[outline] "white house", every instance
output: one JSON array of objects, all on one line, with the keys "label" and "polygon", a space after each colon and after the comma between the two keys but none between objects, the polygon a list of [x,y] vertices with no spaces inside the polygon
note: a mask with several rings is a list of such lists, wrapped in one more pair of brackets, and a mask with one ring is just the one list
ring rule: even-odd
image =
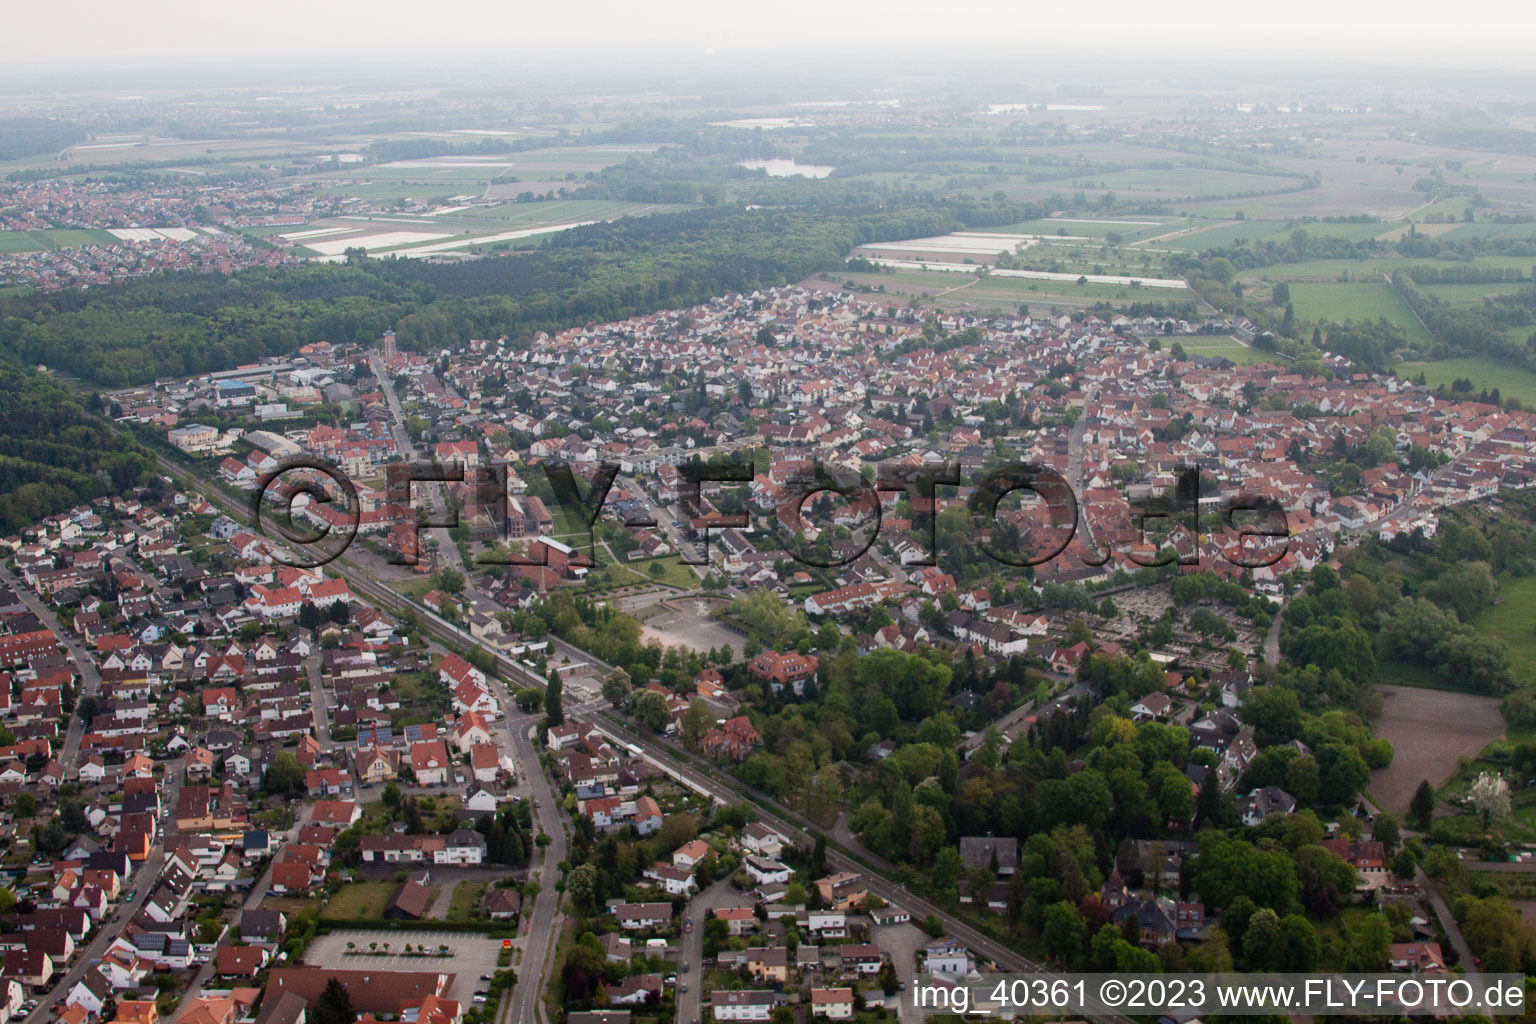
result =
[{"label": "white house", "polygon": [[854,997],[852,988],[813,988],[811,996],[812,1016],[824,1017],[831,1020],[839,1020],[850,1019],[854,1012]]},{"label": "white house", "polygon": [[757,885],[787,884],[793,873],[789,867],[775,860],[749,855],[743,863],[748,874]]},{"label": "white house", "polygon": [[714,1019],[718,1021],[767,1021],[771,1019],[775,1000],[774,993],[770,990],[717,990],[711,994],[710,1006]]},{"label": "white house", "polygon": [[808,914],[807,925],[808,930],[817,935],[824,938],[844,938],[847,934],[847,926],[846,913],[839,911],[813,911]]},{"label": "white house", "polygon": [[968,975],[971,969],[971,962],[968,950],[956,940],[946,939],[929,944],[925,949],[925,960],[927,973],[960,977]]},{"label": "white house", "polygon": [[754,822],[748,824],[743,831],[740,840],[741,846],[749,852],[767,858],[776,858],[781,854],[784,844],[784,837],[761,823]]}]

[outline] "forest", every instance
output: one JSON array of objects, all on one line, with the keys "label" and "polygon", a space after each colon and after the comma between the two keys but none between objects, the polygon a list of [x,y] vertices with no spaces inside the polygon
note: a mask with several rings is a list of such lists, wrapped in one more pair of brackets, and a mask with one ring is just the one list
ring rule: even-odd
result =
[{"label": "forest", "polygon": [[151,456],[130,438],[115,431],[103,416],[86,408],[72,392],[50,377],[0,363],[0,534],[9,534],[46,516],[96,497],[115,494],[139,483],[152,464]]},{"label": "forest", "polygon": [[538,332],[696,304],[714,296],[785,284],[840,266],[851,247],[868,242],[942,233],[960,226],[1023,215],[1016,206],[958,203],[890,210],[844,208],[840,211],[708,209],[589,225],[555,236],[538,252],[490,257],[457,264],[372,259],[356,254],[348,264],[249,269],[232,275],[160,274],[90,291],[14,296],[0,301],[0,353],[26,363],[55,367],[104,387],[131,386],[163,377],[196,375],[291,352],[309,342],[368,343],[393,326],[400,347],[418,350],[461,343],[465,338],[506,336],[524,342]]},{"label": "forest", "polygon": [[51,118],[31,117],[17,117],[0,120],[0,160],[8,161],[54,153],[87,140],[88,134],[84,128],[72,123]]}]

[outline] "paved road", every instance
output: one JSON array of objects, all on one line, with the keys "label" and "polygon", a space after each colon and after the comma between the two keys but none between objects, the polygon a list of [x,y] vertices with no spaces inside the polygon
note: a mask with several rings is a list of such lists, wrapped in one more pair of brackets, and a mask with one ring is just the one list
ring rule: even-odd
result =
[{"label": "paved road", "polygon": [[1460,965],[1469,979],[1476,980],[1480,973],[1477,962],[1456,921],[1441,895],[1437,884],[1426,875],[1421,867],[1416,867],[1416,879],[1422,891],[1427,893],[1432,907],[1445,934],[1458,954]]},{"label": "paved road", "polygon": [[322,679],[322,655],[317,648],[304,662],[309,684],[316,737],[322,750],[328,751],[334,746],[330,729],[329,711]]},{"label": "paved road", "polygon": [[[370,357],[373,369],[395,421],[391,428],[399,451],[408,461],[419,458],[419,452],[410,438],[405,426],[406,421],[402,406],[396,394],[392,381],[380,355],[376,353]],[[433,537],[447,564],[463,569],[464,564],[457,545],[449,535],[446,528],[433,528],[421,531]],[[434,513],[441,508],[447,508],[446,497],[440,497],[440,489],[445,485],[433,483],[422,483],[420,493],[424,493],[429,513]]]},{"label": "paved road", "polygon": [[[61,622],[50,607],[37,596],[25,581],[13,575],[9,569],[0,568],[0,576],[17,594],[32,613],[48,628],[52,631],[74,663],[76,673],[82,681],[82,696],[95,696],[100,693],[101,679],[93,657],[79,641],[76,634]],[[67,727],[63,744],[56,758],[67,768],[75,764],[82,739],[85,724],[79,715],[72,715]]]},{"label": "paved road", "polygon": [[1280,650],[1280,636],[1283,619],[1284,603],[1283,601],[1281,607],[1275,614],[1264,641],[1263,657],[1265,662],[1271,665],[1278,665]]},{"label": "paved road", "polygon": [[[616,478],[617,485],[630,491],[642,505],[647,515],[657,523],[657,529],[664,535],[677,553],[687,557],[697,557],[697,553],[683,535],[681,529],[673,525],[674,518],[680,521],[680,514],[653,501],[648,491],[633,478],[620,476]],[[708,566],[694,564],[691,568],[702,580],[708,572]]]},{"label": "paved road", "polygon": [[[720,879],[691,899],[684,910],[685,929],[680,942],[679,989],[676,998],[675,1020],[680,1024],[691,1024],[702,1017],[700,971],[703,958],[703,939],[706,923],[715,908],[748,905],[751,899],[738,893],[727,879]],[[688,992],[681,992],[682,982],[688,982]],[[692,921],[692,932],[686,930],[686,924]],[[689,965],[687,971],[680,970],[683,964]]]},{"label": "paved road", "polygon": [[[1069,428],[1068,443],[1068,467],[1066,478],[1080,504],[1084,491],[1083,468],[1084,428],[1081,420],[1086,418],[1088,409],[1096,399],[1097,386],[1088,388],[1085,392],[1084,409],[1083,416]],[[1083,514],[1080,507],[1077,526],[1082,532],[1082,541],[1086,550],[1092,552],[1096,550],[1093,545],[1092,530],[1087,516]]]},{"label": "paved road", "polygon": [[[233,916],[225,936],[239,936],[241,922],[246,911],[259,909],[269,887],[277,857],[273,856],[269,861],[262,874],[257,878]],[[181,1000],[180,1006],[184,1006],[197,997],[213,976],[215,963],[211,960],[202,966],[189,985]],[[296,839],[299,832],[312,818],[313,804],[307,804],[302,807],[293,824],[283,836],[284,844]]]},{"label": "paved road", "polygon": [[[164,865],[163,841],[153,846],[147,859],[134,868],[123,895],[133,899],[120,903],[116,917],[108,919],[91,942],[76,951],[74,964],[39,1002],[38,1008],[25,1018],[26,1024],[43,1021],[54,1003],[62,1000],[87,971],[93,958],[99,959],[157,882]],[[101,679],[92,656],[55,614],[26,584],[7,569],[0,568],[0,575],[38,619],[53,632],[71,658],[82,681],[82,696],[99,695]],[[72,715],[57,759],[67,767],[75,765],[83,736],[84,723],[80,716]],[[181,785],[175,767],[167,766],[165,791],[161,795],[167,806],[174,808]]]},{"label": "paved road", "polygon": [[503,681],[493,677],[493,688],[505,714],[506,735],[519,776],[514,792],[535,800],[534,818],[552,841],[542,852],[535,846],[528,877],[541,885],[530,912],[525,908],[526,929],[519,941],[523,942],[523,958],[518,970],[519,980],[503,1003],[505,1018],[522,1024],[544,1019],[543,994],[553,951],[564,920],[559,910],[558,864],[567,857],[568,839],[557,796],[539,760],[538,750],[530,736],[542,719],[519,711]]},{"label": "paved road", "polygon": [[[53,1005],[64,1000],[68,993],[87,973],[93,960],[99,960],[157,883],[165,863],[163,839],[152,847],[146,860],[134,866],[115,914],[104,922],[93,939],[83,947],[77,947],[72,967],[61,976],[56,973],[54,985],[46,995],[39,998],[39,1006],[24,1018],[24,1024],[40,1024],[51,1017]],[[175,767],[168,765],[166,769],[166,788],[161,797],[173,809],[182,783]]]}]

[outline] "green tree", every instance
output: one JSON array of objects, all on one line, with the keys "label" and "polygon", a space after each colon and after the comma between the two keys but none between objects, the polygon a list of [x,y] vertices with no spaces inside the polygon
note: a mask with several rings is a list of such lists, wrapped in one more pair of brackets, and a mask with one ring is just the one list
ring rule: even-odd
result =
[{"label": "green tree", "polygon": [[697,751],[703,738],[716,724],[716,717],[703,699],[696,698],[691,701],[682,722],[681,737],[688,748]]},{"label": "green tree", "polygon": [[627,699],[632,688],[631,677],[623,668],[616,667],[605,676],[601,685],[601,692],[604,699],[617,710],[623,710]]},{"label": "green tree", "polygon": [[465,586],[465,578],[462,572],[451,568],[444,568],[438,572],[436,579],[438,589],[447,594],[456,595],[462,592]]},{"label": "green tree", "polygon": [[314,1016],[315,1024],[354,1024],[357,1016],[347,988],[339,979],[332,977],[327,982],[315,1005]]},{"label": "green tree", "polygon": [[601,891],[599,887],[599,877],[597,867],[589,862],[575,867],[566,878],[566,891],[570,895],[573,905],[584,913],[593,913],[600,904]]},{"label": "green tree", "polygon": [[547,724],[557,726],[564,723],[565,719],[563,705],[562,682],[558,670],[551,667],[548,673],[547,683],[544,698],[544,707]]},{"label": "green tree", "polygon": [[659,733],[664,731],[670,719],[666,699],[659,693],[653,690],[643,689],[634,692],[629,699],[629,712],[635,720],[649,730]]},{"label": "green tree", "polygon": [[1064,900],[1052,904],[1044,909],[1042,935],[1047,949],[1053,957],[1065,964],[1072,965],[1080,955],[1088,932],[1087,923],[1075,905]]},{"label": "green tree", "polygon": [[1340,742],[1320,743],[1314,750],[1314,756],[1317,760],[1321,782],[1319,795],[1322,800],[1332,803],[1346,804],[1353,800],[1369,782],[1370,770],[1362,756],[1352,747]]},{"label": "green tree", "polygon": [[1419,831],[1425,832],[1429,830],[1436,801],[1433,786],[1426,780],[1421,780],[1411,800],[1409,813]]},{"label": "green tree", "polygon": [[1383,811],[1377,815],[1373,825],[1372,833],[1374,838],[1383,844],[1386,855],[1390,857],[1394,855],[1400,841],[1400,826],[1397,816]]},{"label": "green tree", "polygon": [[292,799],[302,796],[306,790],[305,781],[305,771],[293,753],[285,750],[279,753],[268,767],[263,780],[263,789],[266,793]]}]

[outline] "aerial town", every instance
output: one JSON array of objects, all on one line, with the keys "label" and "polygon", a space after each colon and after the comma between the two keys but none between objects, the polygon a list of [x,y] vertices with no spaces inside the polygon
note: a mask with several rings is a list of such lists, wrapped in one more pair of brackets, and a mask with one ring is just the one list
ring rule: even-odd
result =
[{"label": "aerial town", "polygon": [[[984,0],[951,13],[813,5],[459,5],[439,12],[341,4],[143,12],[88,2],[7,10],[0,68],[0,1024],[910,1024],[1012,1019],[1047,1024],[1202,1024],[1242,1004],[1272,1022],[1370,1014],[1393,1024],[1535,1019],[1536,859],[1536,162],[1530,21],[1403,6],[1297,4],[1278,12],[1109,3],[1087,17]],[[1357,978],[1485,994],[1477,1004],[1313,1003],[1291,980]],[[1252,1004],[1156,1001],[1217,978]],[[1160,996],[1112,1004],[1103,993],[1128,981]]]},{"label": "aerial town", "polygon": [[[529,347],[476,339],[448,351],[406,352],[389,331],[373,345],[306,345],[292,357],[105,394],[113,418],[155,446],[163,471],[147,489],[53,514],[3,541],[4,800],[9,829],[4,1009],[68,1021],[291,1022],[339,997],[364,1020],[536,1020],[556,976],[572,1024],[652,1019],[776,1020],[786,1006],[835,1021],[881,1008],[909,1020],[909,987],[1027,969],[1059,956],[1060,931],[1104,924],[1088,955],[1132,964],[1211,956],[1212,933],[1236,914],[1187,833],[1208,816],[1264,829],[1309,807],[1345,806],[1312,837],[1349,882],[1318,897],[1375,907],[1392,969],[1444,972],[1465,940],[1420,897],[1417,862],[1399,863],[1356,805],[1361,785],[1271,720],[1280,617],[1350,545],[1436,537],[1444,509],[1529,488],[1536,470],[1536,416],[1329,364],[1302,373],[1183,354],[1179,340],[1242,325],[1122,316],[965,318],[890,309],[845,294],[792,286],[540,337]],[[1033,762],[1071,799],[1095,769],[1061,760],[1067,725],[1081,715],[1155,757],[1148,814],[1095,826],[1124,836],[1108,875],[1095,868],[1085,826],[1057,824],[1021,843],[1008,820],[933,806]],[[977,555],[968,501],[989,469],[1020,460],[1055,469],[1081,496],[1082,527],[1052,559],[1023,570]],[[301,567],[294,542],[249,520],[256,488],[311,526],[337,526],[332,502],[298,500],[287,462],[320,457],[356,482],[355,546],[320,568]],[[1252,569],[1222,500],[1258,493],[1285,513],[1281,546]],[[473,474],[495,467],[500,501],[462,480],[400,491],[387,470],[412,458]],[[586,490],[610,466],[612,488],[592,525],[551,490],[549,466],[570,467]],[[1026,505],[998,508],[982,536],[1027,547],[1050,527]],[[830,510],[793,491],[811,465],[851,474],[850,498]],[[926,499],[884,482],[888,466],[959,465]],[[1139,509],[1175,491],[1181,466],[1198,467],[1198,500],[1163,504],[1159,528]],[[848,706],[875,661],[899,683],[869,709]],[[1330,458],[1380,444],[1381,462],[1341,479]],[[748,468],[711,474],[689,515],[680,467]],[[1063,878],[1052,863],[1086,840],[1091,852]],[[1361,760],[1342,718],[1334,754]],[[1041,947],[998,941],[998,931],[1042,934]],[[453,526],[417,526],[430,510],[456,512]],[[821,706],[818,730],[792,709]]]}]

